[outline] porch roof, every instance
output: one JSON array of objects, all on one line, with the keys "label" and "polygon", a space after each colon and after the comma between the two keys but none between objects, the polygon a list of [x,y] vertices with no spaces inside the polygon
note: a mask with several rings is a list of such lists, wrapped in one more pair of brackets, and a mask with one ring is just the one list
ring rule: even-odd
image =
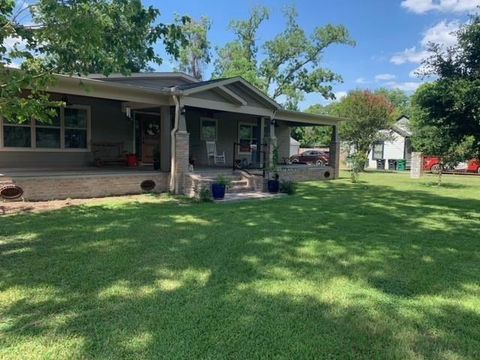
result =
[{"label": "porch roof", "polygon": [[[49,90],[53,92],[61,92],[67,94],[81,95],[120,100],[126,102],[153,105],[174,105],[173,96],[181,97],[183,105],[262,116],[272,119],[289,122],[293,126],[335,125],[346,119],[330,116],[286,110],[279,104],[241,77],[207,80],[209,81],[199,81],[185,74],[179,73],[163,73],[143,74],[139,73],[124,77],[129,79],[129,82],[107,81],[107,78],[96,75],[85,77],[58,75],[58,83]],[[172,86],[144,86],[140,80],[145,78],[156,79],[161,79],[163,85],[166,79],[172,79]],[[114,75],[114,78],[121,78],[121,75]],[[85,91],[85,87],[90,88],[90,92]],[[178,78],[184,82],[173,80]]]}]

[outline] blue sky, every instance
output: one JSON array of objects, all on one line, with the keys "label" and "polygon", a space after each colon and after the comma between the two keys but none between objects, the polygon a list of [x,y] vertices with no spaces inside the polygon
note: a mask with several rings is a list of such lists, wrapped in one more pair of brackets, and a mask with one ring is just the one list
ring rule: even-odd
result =
[{"label": "blue sky", "polygon": [[[480,0],[285,0],[201,0],[179,0],[171,1],[143,0],[144,4],[159,8],[162,14],[159,20],[168,23],[172,21],[176,13],[197,18],[207,15],[213,23],[208,37],[214,46],[222,46],[233,39],[233,34],[228,29],[229,20],[248,18],[251,9],[260,5],[270,8],[271,12],[270,19],[261,27],[258,40],[259,44],[273,37],[284,29],[286,23],[281,10],[286,6],[295,6],[299,14],[298,21],[308,34],[316,27],[328,24],[342,24],[348,28],[352,37],[357,43],[356,47],[342,46],[333,46],[327,49],[322,64],[343,76],[344,82],[334,85],[334,92],[339,99],[349,91],[356,88],[373,89],[381,87],[396,88],[412,93],[424,80],[417,78],[413,73],[428,54],[425,49],[426,44],[430,41],[448,46],[455,45],[455,38],[452,34],[461,24],[466,22],[471,13],[478,10]],[[327,104],[326,100],[319,94],[308,94],[300,105],[301,109],[317,103]],[[172,71],[175,65],[165,54],[163,64],[155,70],[164,71]],[[17,7],[21,8],[33,0],[17,0]],[[19,39],[9,38],[4,42],[11,47]],[[165,53],[160,43],[156,50],[161,54]],[[206,77],[210,76],[212,65],[207,68]],[[26,14],[23,21],[28,22],[29,18]]]},{"label": "blue sky", "polygon": [[[145,5],[153,5],[161,9],[163,21],[170,21],[174,13],[185,14],[195,17],[208,16],[213,22],[209,37],[214,45],[221,46],[232,39],[232,35],[227,28],[230,20],[247,18],[251,9],[258,5],[264,5],[270,8],[272,13],[269,21],[262,26],[259,36],[259,42],[270,39],[283,29],[284,21],[281,11],[285,5],[295,5],[299,14],[299,22],[307,32],[311,32],[314,28],[328,23],[345,25],[357,43],[357,47],[337,46],[329,48],[325,55],[323,64],[342,75],[345,83],[335,85],[335,93],[340,96],[355,88],[376,88],[380,87],[397,88],[412,92],[422,80],[412,76],[411,72],[419,67],[421,59],[425,57],[424,45],[430,40],[449,45],[454,44],[454,37],[449,34],[468,19],[468,15],[480,4],[480,0],[344,0],[251,1],[205,0],[201,1],[181,0],[164,2],[145,0]],[[319,94],[310,94],[301,105],[302,109],[314,103],[326,103]],[[173,69],[169,59],[165,59],[165,63],[159,69],[166,71]]]}]

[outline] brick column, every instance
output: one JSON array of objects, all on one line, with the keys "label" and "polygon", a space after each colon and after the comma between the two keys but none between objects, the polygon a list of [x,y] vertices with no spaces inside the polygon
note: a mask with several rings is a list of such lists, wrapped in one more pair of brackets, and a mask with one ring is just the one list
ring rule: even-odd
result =
[{"label": "brick column", "polygon": [[178,131],[175,136],[175,151],[176,155],[174,173],[175,171],[175,175],[174,194],[184,194],[184,176],[188,173],[189,161],[189,133],[186,131]]},{"label": "brick column", "polygon": [[332,137],[330,147],[330,160],[329,164],[334,170],[333,179],[337,179],[339,177],[340,163],[340,141],[339,136],[338,125],[334,125],[336,126],[332,126],[333,130],[332,133]]}]

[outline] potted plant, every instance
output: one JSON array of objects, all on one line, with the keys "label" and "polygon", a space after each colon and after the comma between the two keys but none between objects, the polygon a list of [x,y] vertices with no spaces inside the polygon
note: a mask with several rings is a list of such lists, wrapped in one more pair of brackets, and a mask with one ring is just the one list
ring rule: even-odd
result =
[{"label": "potted plant", "polygon": [[280,186],[279,175],[276,171],[275,173],[274,171],[272,179],[269,179],[267,183],[268,192],[271,193],[278,193],[279,191]]},{"label": "potted plant", "polygon": [[212,184],[211,186],[213,199],[218,200],[220,200],[224,198],[226,189],[230,184],[230,180],[227,178],[223,176],[219,175]]},{"label": "potted plant", "polygon": [[159,149],[155,149],[153,155],[153,166],[154,170],[160,170],[160,153]]},{"label": "potted plant", "polygon": [[279,175],[277,171],[277,166],[279,158],[279,156],[278,145],[273,148],[272,160],[271,171],[273,174],[272,178],[268,180],[267,184],[267,188],[269,193],[278,193],[279,191],[280,186]]}]

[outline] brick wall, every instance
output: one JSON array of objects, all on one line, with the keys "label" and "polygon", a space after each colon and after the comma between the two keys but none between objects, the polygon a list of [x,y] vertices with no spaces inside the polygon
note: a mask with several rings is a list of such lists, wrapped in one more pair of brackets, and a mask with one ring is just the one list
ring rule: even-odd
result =
[{"label": "brick wall", "polygon": [[156,185],[152,192],[160,193],[168,190],[168,185],[169,173],[143,173],[127,174],[72,175],[56,176],[26,177],[19,177],[11,179],[11,181],[24,189],[24,199],[34,201],[73,198],[87,198],[133,194],[138,194],[144,192],[139,185],[145,180],[153,180]]},{"label": "brick wall", "polygon": [[[334,169],[330,167],[322,167],[302,165],[290,165],[286,166],[278,166],[277,171],[280,181],[288,181],[301,182],[305,181],[326,180],[330,180],[334,178]],[[266,174],[268,179],[272,178],[273,174],[270,172]]]}]

